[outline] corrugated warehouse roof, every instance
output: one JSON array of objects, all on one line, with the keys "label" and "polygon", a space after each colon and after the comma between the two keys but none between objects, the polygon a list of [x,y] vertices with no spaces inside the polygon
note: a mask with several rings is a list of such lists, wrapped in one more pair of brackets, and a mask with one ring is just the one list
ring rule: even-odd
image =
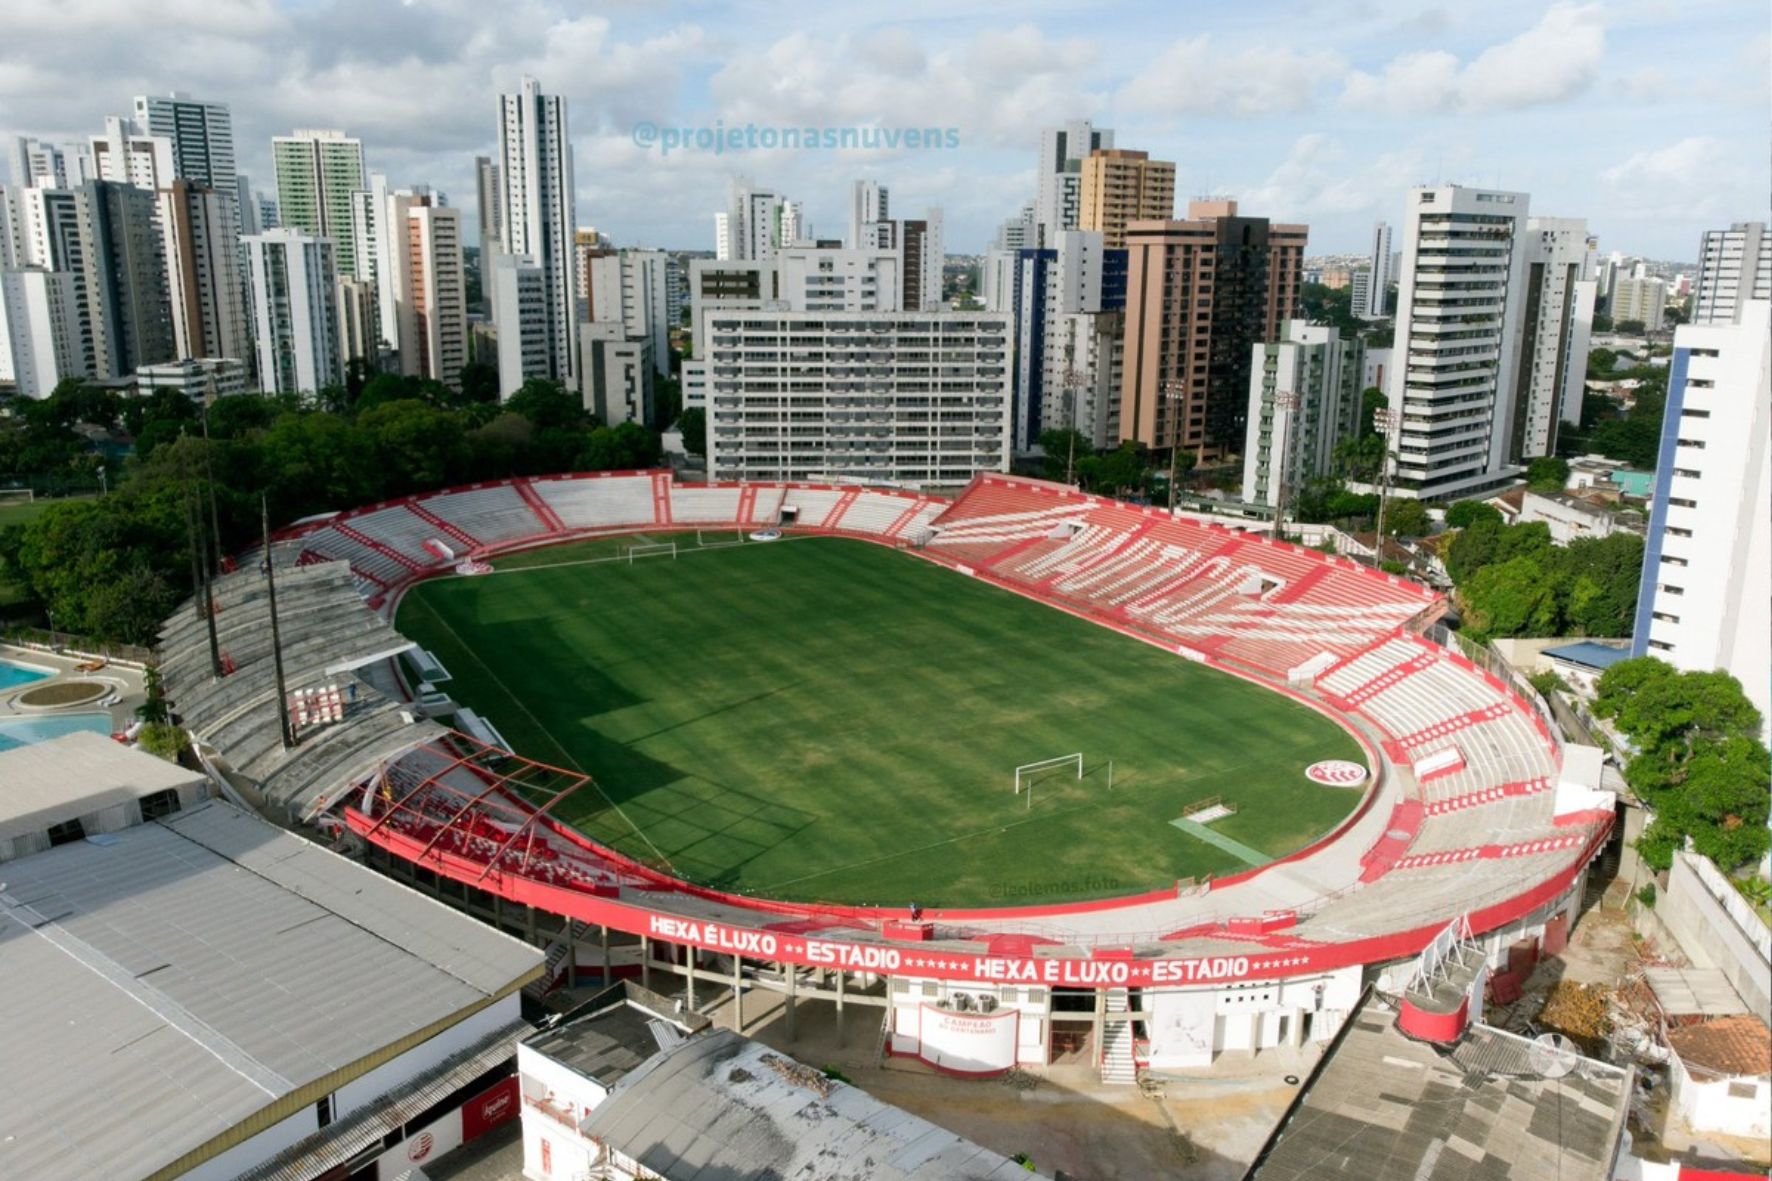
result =
[{"label": "corrugated warehouse roof", "polygon": [[787,1058],[730,1031],[720,1030],[692,1037],[636,1068],[584,1122],[581,1130],[670,1181],[730,1181],[734,1178],[842,1178],[846,1181],[1023,1181],[1033,1175],[1011,1160]]},{"label": "corrugated warehouse roof", "polygon": [[1473,1026],[1450,1052],[1408,1038],[1395,1028],[1393,1011],[1368,998],[1355,1013],[1245,1176],[1250,1181],[1489,1181],[1610,1181],[1632,1087],[1630,1071],[1585,1058],[1563,1061],[1527,1039],[1485,1026]]},{"label": "corrugated warehouse roof", "polygon": [[521,986],[539,967],[542,953],[220,800],[175,816],[9,862],[0,877],[0,1038],[0,1176],[46,1181],[96,1177],[119,1181],[145,1176],[200,1148],[290,1092],[344,1070],[347,1078],[370,1055]]}]

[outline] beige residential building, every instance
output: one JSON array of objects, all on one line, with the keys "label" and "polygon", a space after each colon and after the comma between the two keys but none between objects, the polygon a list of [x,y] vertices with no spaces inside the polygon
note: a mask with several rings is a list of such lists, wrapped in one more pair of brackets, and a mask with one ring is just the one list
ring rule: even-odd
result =
[{"label": "beige residential building", "polygon": [[1133,221],[1170,219],[1174,214],[1175,163],[1150,159],[1146,151],[1106,149],[1093,151],[1081,164],[1079,230],[1102,232],[1106,249],[1117,249],[1126,246],[1126,226]]},{"label": "beige residential building", "polygon": [[1274,224],[1265,218],[1240,216],[1235,200],[1191,201],[1186,220],[1140,220],[1127,225],[1128,280],[1119,438],[1158,448],[1179,446],[1208,461],[1240,454],[1245,444],[1252,349],[1258,343],[1280,339],[1281,325],[1297,315],[1307,226]]}]

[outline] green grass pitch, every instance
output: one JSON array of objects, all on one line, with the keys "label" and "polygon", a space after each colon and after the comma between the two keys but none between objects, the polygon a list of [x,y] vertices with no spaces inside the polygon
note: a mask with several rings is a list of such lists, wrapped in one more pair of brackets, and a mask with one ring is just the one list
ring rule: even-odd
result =
[{"label": "green grass pitch", "polygon": [[[1110,896],[1246,868],[1235,857],[1170,824],[1191,802],[1218,795],[1241,806],[1213,829],[1273,857],[1320,837],[1353,809],[1359,793],[1310,785],[1301,772],[1319,758],[1361,758],[1356,743],[1335,724],[1279,695],[903,553],[860,541],[816,537],[704,550],[680,535],[681,556],[619,560],[627,540],[587,542],[504,558],[491,576],[427,580],[405,596],[397,626],[448,665],[451,695],[492,720],[521,755],[594,774],[597,783],[560,806],[561,817],[611,847],[707,885],[773,899],[934,906],[1020,905]],[[1077,751],[1085,753],[1086,778],[1058,770],[1037,781],[1031,805],[1012,790],[1015,766]]]}]

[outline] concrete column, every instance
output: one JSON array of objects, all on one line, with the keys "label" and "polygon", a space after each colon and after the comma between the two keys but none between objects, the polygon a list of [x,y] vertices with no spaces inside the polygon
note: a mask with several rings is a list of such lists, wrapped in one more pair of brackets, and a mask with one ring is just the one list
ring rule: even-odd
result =
[{"label": "concrete column", "polygon": [[648,935],[642,934],[640,938],[641,954],[641,965],[642,987],[651,990],[651,956],[650,941]]},{"label": "concrete column", "polygon": [[535,908],[531,906],[526,906],[525,930],[527,942],[534,944],[537,938],[537,918]]},{"label": "concrete column", "polygon": [[612,969],[609,942],[609,933],[606,925],[600,927],[600,939],[602,958],[602,979],[604,987],[608,987],[612,982]]},{"label": "concrete column", "polygon": [[742,958],[734,954],[733,961],[732,989],[733,993],[733,1031],[742,1034],[744,1025],[743,1010],[742,969]]},{"label": "concrete column", "polygon": [[1102,1061],[1105,1053],[1104,1031],[1107,994],[1105,990],[1097,989],[1094,995],[1095,1001],[1092,1019],[1092,1051],[1096,1057],[1096,1066]]},{"label": "concrete column", "polygon": [[845,1001],[845,981],[846,973],[840,970],[836,974],[836,1010],[839,1047],[846,1046]]},{"label": "concrete column", "polygon": [[696,950],[690,946],[684,946],[684,952],[685,960],[686,1006],[691,1012],[696,1009],[695,988]]},{"label": "concrete column", "polygon": [[797,969],[793,965],[783,964],[783,968],[788,974],[787,979],[788,987],[785,1013],[786,1017],[786,1028],[788,1040],[792,1043],[796,1040],[796,1011]]},{"label": "concrete column", "polygon": [[1306,1012],[1295,1008],[1290,1015],[1289,1032],[1289,1043],[1294,1049],[1303,1046],[1304,1029],[1306,1018]]}]

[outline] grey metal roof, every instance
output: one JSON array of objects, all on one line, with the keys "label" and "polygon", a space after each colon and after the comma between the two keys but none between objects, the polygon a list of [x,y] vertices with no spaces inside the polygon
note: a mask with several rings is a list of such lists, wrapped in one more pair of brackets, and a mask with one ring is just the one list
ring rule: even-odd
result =
[{"label": "grey metal roof", "polygon": [[0,841],[26,833],[40,833],[52,825],[164,790],[185,787],[203,781],[204,776],[170,762],[121,745],[102,734],[79,732],[0,752]]},{"label": "grey metal roof", "polygon": [[843,1083],[826,1080],[818,1073],[728,1030],[704,1033],[658,1054],[632,1073],[586,1119],[580,1129],[670,1181],[784,1181],[789,1178],[842,1178],[851,1181],[1024,1181],[1032,1175],[1020,1165]]},{"label": "grey metal roof", "polygon": [[45,1180],[141,1177],[199,1147],[287,1093],[518,985],[539,966],[542,953],[220,800],[173,817],[11,861],[0,878],[0,1039],[6,1066],[0,1073],[0,1176]]},{"label": "grey metal roof", "polygon": [[1545,656],[1604,671],[1620,661],[1630,658],[1630,648],[1616,647],[1590,641],[1582,641],[1544,650]]},{"label": "grey metal roof", "polygon": [[[679,1011],[676,1001],[623,980],[602,991],[567,1014],[554,1026],[537,1031],[524,1041],[528,1047],[610,1089],[664,1047],[681,1039],[681,1035],[705,1030],[711,1023],[708,1018],[692,1011]],[[664,1043],[656,1030],[660,1024],[673,1028],[678,1034]]]},{"label": "grey metal roof", "polygon": [[1610,1179],[1632,1087],[1630,1071],[1583,1058],[1563,1077],[1545,1077],[1544,1060],[1527,1039],[1478,1025],[1449,1053],[1407,1038],[1394,1027],[1394,1012],[1369,999],[1357,1009],[1295,1104],[1245,1176],[1248,1181],[1311,1181],[1331,1177],[1362,1181],[1602,1181]]}]

